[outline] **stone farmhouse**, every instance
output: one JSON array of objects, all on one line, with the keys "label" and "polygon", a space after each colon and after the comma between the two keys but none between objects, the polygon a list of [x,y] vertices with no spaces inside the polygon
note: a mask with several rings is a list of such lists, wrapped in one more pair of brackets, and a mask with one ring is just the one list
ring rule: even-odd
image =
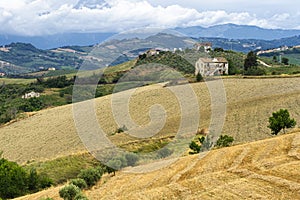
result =
[{"label": "stone farmhouse", "polygon": [[202,76],[206,76],[223,75],[228,74],[228,62],[225,58],[221,57],[218,57],[214,58],[199,58],[199,59],[195,64],[195,74],[196,76],[199,72]]}]

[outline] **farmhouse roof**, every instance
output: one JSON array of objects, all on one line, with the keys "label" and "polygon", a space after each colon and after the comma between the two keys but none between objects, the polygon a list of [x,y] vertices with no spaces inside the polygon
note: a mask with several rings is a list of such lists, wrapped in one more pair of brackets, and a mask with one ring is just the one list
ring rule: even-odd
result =
[{"label": "farmhouse roof", "polygon": [[202,58],[198,59],[205,63],[227,63],[228,61],[227,62],[226,58],[221,57],[218,57],[214,58]]}]

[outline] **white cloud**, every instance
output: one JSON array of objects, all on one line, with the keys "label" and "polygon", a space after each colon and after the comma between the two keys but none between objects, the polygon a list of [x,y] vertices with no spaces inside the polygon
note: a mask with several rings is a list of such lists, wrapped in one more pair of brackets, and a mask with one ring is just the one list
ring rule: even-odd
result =
[{"label": "white cloud", "polygon": [[247,12],[230,12],[222,10],[206,11],[201,12],[192,8],[187,8],[177,5],[162,6],[158,5],[155,6],[146,1],[132,0],[119,0],[107,1],[107,6],[84,7],[85,0],[80,0],[81,7],[75,7],[78,1],[68,0],[63,0],[58,3],[54,3],[50,0],[9,0],[13,3],[0,3],[0,32],[25,35],[38,35],[51,34],[65,32],[112,32],[128,30],[132,28],[149,27],[157,27],[170,28],[180,26],[209,26],[219,24],[230,23],[250,25],[255,25],[268,28],[294,28],[299,27],[299,13],[293,15],[289,13],[281,13],[275,14],[266,18],[261,18],[254,14]]}]

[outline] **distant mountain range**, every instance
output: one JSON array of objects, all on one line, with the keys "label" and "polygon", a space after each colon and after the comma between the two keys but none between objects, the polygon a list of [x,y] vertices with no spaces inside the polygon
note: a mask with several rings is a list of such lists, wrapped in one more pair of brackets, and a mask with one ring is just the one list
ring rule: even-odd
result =
[{"label": "distant mountain range", "polygon": [[[242,39],[267,40],[273,40],[290,37],[296,36],[300,35],[300,30],[267,29],[261,28],[256,26],[252,26],[229,24],[222,25],[213,26],[206,28],[198,26],[182,28],[176,28],[172,30],[176,31],[188,37],[199,38],[205,38],[203,37],[213,38]],[[14,42],[30,43],[38,48],[43,49],[48,49],[60,47],[65,46],[70,46],[75,45],[84,46],[97,44],[102,42],[109,38],[118,33],[65,33],[61,34],[40,36],[33,36],[31,37],[27,36],[5,35],[0,35],[0,45],[5,45]],[[89,6],[84,4],[85,1],[79,1],[77,7],[83,6]]]},{"label": "distant mountain range", "polygon": [[114,39],[95,46],[75,46],[73,45],[45,50],[36,47],[29,43],[11,43],[0,48],[0,72],[3,72],[7,74],[19,74],[38,71],[42,68],[47,69],[53,67],[57,69],[76,69],[80,67],[83,62],[87,63],[87,70],[108,66],[116,65],[133,59],[137,57],[142,53],[153,48],[158,48],[162,50],[169,50],[191,48],[197,42],[211,42],[214,48],[218,47],[227,50],[232,50],[246,53],[252,50],[256,51],[277,48],[283,46],[293,46],[300,45],[300,36],[295,36],[286,38],[271,40],[249,39],[231,39],[212,37],[214,38],[202,37],[194,39],[189,37],[175,35],[164,33],[158,33],[158,34],[143,38]]},{"label": "distant mountain range", "polygon": [[270,40],[279,39],[289,37],[300,35],[300,30],[294,30],[272,29],[266,29],[255,26],[241,25],[229,24],[225,24],[223,25],[219,25],[213,26],[206,28],[198,26],[183,28],[176,28],[175,30],[188,36],[197,38],[202,37],[215,37],[219,38],[238,39],[249,39]]}]

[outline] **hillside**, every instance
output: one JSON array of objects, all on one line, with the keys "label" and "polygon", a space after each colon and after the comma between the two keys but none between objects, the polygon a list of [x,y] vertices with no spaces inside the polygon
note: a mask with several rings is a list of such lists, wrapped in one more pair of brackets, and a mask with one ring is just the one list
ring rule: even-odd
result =
[{"label": "hillside", "polygon": [[[147,168],[151,169],[152,164],[141,167],[131,168],[125,169],[114,176],[107,175],[103,177],[101,182],[90,190],[85,192],[89,199],[198,199],[300,199],[300,151],[299,147],[300,139],[300,131],[295,133],[281,136],[274,138],[226,148],[219,149],[211,151],[207,154],[203,153],[199,155],[189,156],[180,158],[170,165],[159,170],[147,172]],[[58,192],[61,187],[56,187],[34,194],[19,198],[19,200],[31,199],[38,199],[48,197],[59,199]],[[154,165],[159,165],[159,163],[154,163]]]},{"label": "hillside", "polygon": [[3,47],[0,53],[0,60],[7,62],[13,65],[17,66],[23,70],[16,70],[12,71],[7,67],[0,70],[10,74],[18,74],[40,70],[40,68],[47,69],[53,67],[57,69],[70,68],[74,68],[78,65],[82,63],[83,59],[79,57],[82,55],[75,52],[66,52],[68,51],[60,52],[56,52],[54,51],[37,49],[37,48],[30,44],[20,43],[12,43]]},{"label": "hillside", "polygon": [[[226,92],[227,100],[226,105],[227,107],[226,118],[222,134],[228,134],[235,138],[236,143],[247,142],[258,140],[271,137],[270,131],[267,127],[268,123],[268,117],[275,111],[281,108],[285,108],[289,110],[292,116],[296,121],[300,122],[300,103],[299,99],[300,91],[299,78],[283,78],[273,79],[224,79],[224,85]],[[21,163],[29,161],[38,161],[48,159],[52,159],[59,156],[64,156],[79,152],[86,151],[76,132],[72,111],[72,104],[60,107],[40,111],[30,117],[0,128],[0,145],[5,157],[11,160]],[[163,129],[154,137],[168,137],[175,134],[178,130],[180,115],[178,103],[174,102],[174,97],[168,88],[160,85],[153,85],[145,87],[139,88],[131,98],[130,105],[130,112],[132,119],[142,126],[149,123],[148,109],[155,104],[160,104],[165,108],[167,115],[166,123]],[[132,150],[137,148],[135,144],[130,142],[138,142],[135,138],[129,137],[124,133],[113,135],[112,134],[118,127],[114,120],[111,109],[111,96],[106,96],[97,99],[96,102],[98,120],[102,128],[114,143]],[[210,97],[205,83],[197,83],[192,85],[198,98],[200,107],[201,121],[198,127],[205,128],[209,126],[211,113],[210,104]],[[125,95],[129,91],[125,91],[119,95]]]}]

